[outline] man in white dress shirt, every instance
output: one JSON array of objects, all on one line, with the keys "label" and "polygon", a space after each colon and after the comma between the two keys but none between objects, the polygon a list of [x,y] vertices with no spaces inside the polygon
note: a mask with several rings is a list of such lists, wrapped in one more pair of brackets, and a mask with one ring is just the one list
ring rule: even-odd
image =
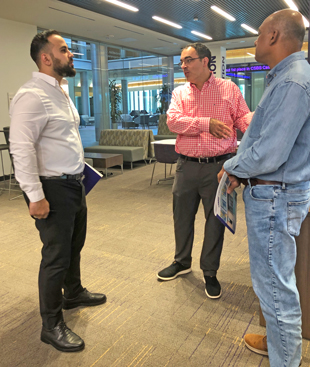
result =
[{"label": "man in white dress shirt", "polygon": [[49,30],[36,35],[31,44],[31,56],[39,68],[39,72],[33,73],[33,78],[23,85],[16,94],[11,104],[10,149],[13,156],[16,177],[22,189],[29,208],[29,214],[34,218],[42,243],[42,258],[39,274],[39,293],[42,324],[41,340],[63,352],[75,352],[84,348],[84,341],[67,327],[63,318],[62,308],[69,309],[80,306],[92,306],[104,303],[106,299],[105,294],[91,293],[82,287],[80,277],[80,253],[84,245],[86,233],[87,213],[84,187],[81,180],[84,167],[83,148],[79,133],[79,114],[67,93],[61,87],[66,82],[63,77],[76,75],[73,63],[73,56],[64,40],[57,31]]}]

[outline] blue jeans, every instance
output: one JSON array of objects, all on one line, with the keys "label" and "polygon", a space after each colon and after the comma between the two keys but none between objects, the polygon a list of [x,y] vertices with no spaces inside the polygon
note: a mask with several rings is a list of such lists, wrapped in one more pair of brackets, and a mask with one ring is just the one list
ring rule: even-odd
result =
[{"label": "blue jeans", "polygon": [[259,299],[262,311],[266,321],[268,350],[271,367],[298,367],[300,362],[302,341],[301,332],[301,313],[299,295],[296,285],[294,269],[296,261],[296,248],[295,237],[299,234],[301,225],[309,210],[310,198],[310,182],[301,182],[303,183],[278,186],[261,185],[253,186],[246,186],[243,192],[243,198],[245,206],[251,273],[253,288]]}]

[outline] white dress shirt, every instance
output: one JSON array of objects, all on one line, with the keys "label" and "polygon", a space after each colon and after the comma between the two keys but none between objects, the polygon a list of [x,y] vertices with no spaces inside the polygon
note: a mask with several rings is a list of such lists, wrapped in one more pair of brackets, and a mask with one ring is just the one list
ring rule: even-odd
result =
[{"label": "white dress shirt", "polygon": [[[45,198],[39,176],[60,176],[64,174],[77,174],[82,172],[84,168],[83,148],[78,128],[80,121],[79,114],[69,96],[61,88],[56,79],[41,72],[34,72],[33,77],[20,88],[12,101],[10,109],[11,122],[10,129],[10,150],[13,156],[16,178],[21,188],[27,195],[31,202],[36,202]],[[68,83],[64,79],[62,83]]]}]

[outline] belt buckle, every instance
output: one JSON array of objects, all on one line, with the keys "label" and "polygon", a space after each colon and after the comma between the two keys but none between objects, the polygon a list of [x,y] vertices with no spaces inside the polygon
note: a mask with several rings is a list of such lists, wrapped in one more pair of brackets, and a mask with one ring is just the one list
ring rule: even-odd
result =
[{"label": "belt buckle", "polygon": [[208,157],[202,158],[204,157],[198,157],[198,161],[200,164],[209,163],[209,158]]}]

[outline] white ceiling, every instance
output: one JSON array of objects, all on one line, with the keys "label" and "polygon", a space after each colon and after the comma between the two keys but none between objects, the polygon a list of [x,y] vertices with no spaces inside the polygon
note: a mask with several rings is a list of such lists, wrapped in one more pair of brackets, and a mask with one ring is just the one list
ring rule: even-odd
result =
[{"label": "white ceiling", "polygon": [[[165,55],[178,55],[187,42],[179,39],[125,22],[61,2],[57,0],[0,0],[0,17],[6,19],[38,26],[41,28],[51,28],[70,35],[75,35],[85,39],[91,39],[128,48],[132,48]],[[221,45],[228,49],[248,47],[253,46],[256,37],[249,37],[251,38],[231,39],[229,41],[209,42],[206,44],[214,46]]]}]

